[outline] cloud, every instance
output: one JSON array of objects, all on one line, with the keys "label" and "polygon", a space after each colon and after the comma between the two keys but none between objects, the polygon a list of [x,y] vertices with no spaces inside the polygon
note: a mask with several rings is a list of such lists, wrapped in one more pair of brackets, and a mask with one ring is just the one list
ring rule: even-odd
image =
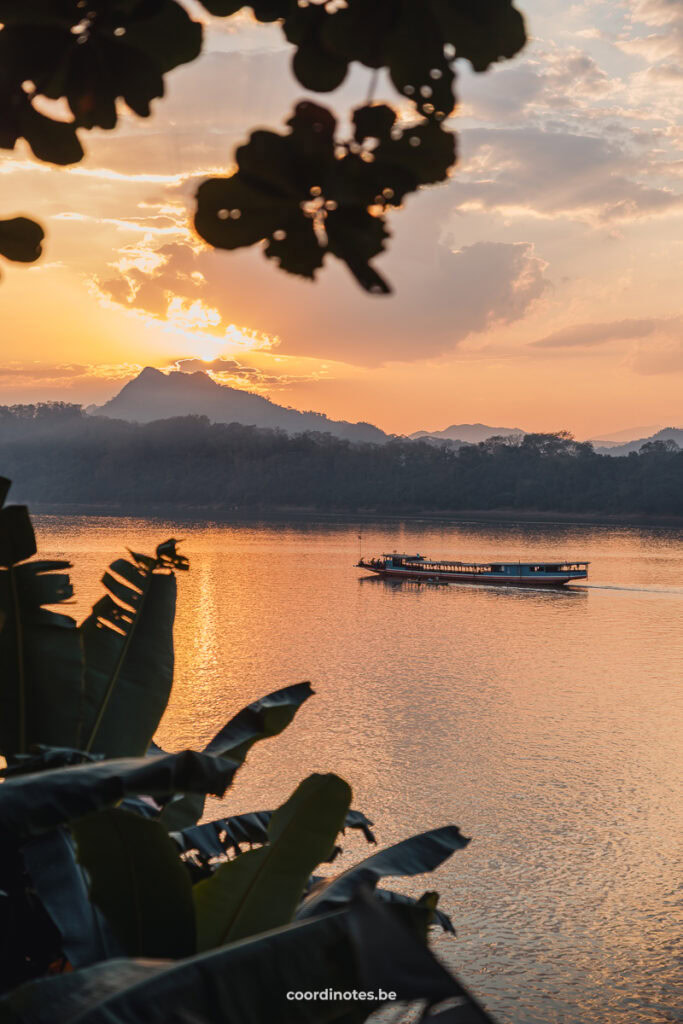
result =
[{"label": "cloud", "polygon": [[81,404],[105,400],[141,371],[142,366],[134,363],[79,364],[30,361],[24,363],[14,361],[0,365],[0,404],[30,404],[42,401],[60,401]]},{"label": "cloud", "polygon": [[560,329],[545,337],[530,343],[532,347],[543,348],[559,348],[590,347],[616,340],[622,340],[645,337],[660,329],[665,321],[661,319],[625,319],[625,320],[601,323],[585,323]]},{"label": "cloud", "polygon": [[269,393],[275,390],[288,388],[294,384],[309,383],[330,378],[326,368],[306,374],[274,373],[252,366],[246,365],[233,358],[219,357],[210,361],[206,361],[195,357],[179,357],[169,367],[163,368],[187,373],[198,372],[205,372],[220,384],[226,384],[230,386],[261,393]]},{"label": "cloud", "polygon": [[[522,318],[547,288],[546,265],[530,243],[477,242],[454,251],[433,239],[434,221],[412,215],[413,224],[404,224],[388,259],[387,271],[397,290],[389,300],[369,297],[354,286],[341,267],[329,264],[315,285],[281,274],[256,251],[228,255],[179,243],[168,244],[153,250],[160,260],[147,271],[136,266],[123,272],[120,277],[98,280],[97,286],[102,297],[152,317],[174,324],[179,311],[198,317],[197,328],[222,337],[232,324],[258,325],[258,330],[246,333],[254,348],[260,339],[266,348],[278,344],[281,353],[329,358],[359,365],[377,364],[390,360],[415,361],[452,350],[463,338]],[[441,204],[448,191],[442,190]]]},{"label": "cloud", "polygon": [[[632,6],[629,26],[619,39],[618,45],[624,52],[637,55],[651,62],[676,58],[683,58],[683,6],[679,0],[635,0]],[[648,27],[656,30],[652,32],[647,32]]]},{"label": "cloud", "polygon": [[639,180],[645,166],[627,147],[602,136],[529,126],[522,128],[475,128],[462,132],[463,172],[452,182],[457,204],[460,211],[486,210],[519,215],[550,217],[563,216],[597,225],[630,220],[683,209],[683,196],[669,187],[647,184]]},{"label": "cloud", "polygon": [[602,68],[592,56],[577,46],[561,47],[549,42],[537,42],[533,43],[523,59],[510,65],[496,65],[484,76],[466,70],[462,75],[460,91],[463,102],[460,114],[481,120],[502,123],[522,122],[531,112],[536,117],[549,115],[563,109],[571,110],[595,105],[596,101],[610,95],[619,88],[619,84]]},{"label": "cloud", "polygon": [[[21,401],[24,393],[27,401],[63,399],[69,401],[69,393],[78,393],[72,401],[80,401],[83,394],[109,397],[128,381],[139,374],[143,367],[139,364],[54,364],[34,362],[24,363],[14,362],[10,364],[0,364],[0,396],[4,397],[3,391],[9,388],[13,394],[10,401]],[[262,394],[286,389],[298,384],[310,384],[333,379],[328,369],[324,366],[305,373],[290,373],[286,369],[276,372],[255,367],[232,358],[218,358],[208,361],[192,357],[179,357],[160,369],[189,373],[199,371],[207,373],[218,383]]]},{"label": "cloud", "polygon": [[128,379],[137,374],[143,368],[139,365],[130,363],[114,364],[53,364],[38,362],[19,363],[15,361],[7,364],[0,364],[0,383],[9,382],[18,385],[31,385],[37,382],[48,385],[59,385],[69,388],[86,379],[96,379],[110,381],[116,381]]}]

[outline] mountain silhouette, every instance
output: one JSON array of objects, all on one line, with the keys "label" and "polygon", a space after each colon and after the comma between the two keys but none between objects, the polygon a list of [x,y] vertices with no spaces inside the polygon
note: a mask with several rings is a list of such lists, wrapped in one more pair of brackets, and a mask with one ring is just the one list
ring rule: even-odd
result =
[{"label": "mountain silhouette", "polygon": [[595,442],[595,450],[600,454],[605,454],[617,457],[622,456],[626,456],[632,452],[639,452],[642,446],[648,443],[657,442],[673,442],[683,448],[683,428],[666,427],[660,430],[655,434],[637,439],[621,445],[600,446],[599,442]]},{"label": "mountain silhouette", "polygon": [[494,427],[479,423],[474,424],[454,424],[440,431],[418,431],[410,435],[413,439],[458,441],[473,444],[484,441],[493,436],[503,436],[522,435],[526,432],[518,428]]},{"label": "mountain silhouette", "polygon": [[177,370],[167,374],[147,366],[136,378],[126,384],[117,395],[103,405],[88,408],[90,414],[142,423],[188,415],[202,415],[217,423],[236,423],[284,430],[291,434],[309,431],[318,431],[356,442],[385,442],[389,436],[371,424],[363,422],[354,423],[329,419],[325,414],[309,411],[303,412],[279,405],[264,397],[215,382],[208,374],[202,371],[186,373]]}]

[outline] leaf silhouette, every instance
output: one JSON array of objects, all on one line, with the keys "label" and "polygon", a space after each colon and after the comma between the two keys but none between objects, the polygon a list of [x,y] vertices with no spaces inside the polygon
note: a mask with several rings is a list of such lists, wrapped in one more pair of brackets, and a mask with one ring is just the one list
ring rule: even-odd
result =
[{"label": "leaf silhouette", "polygon": [[73,841],[66,828],[57,828],[32,838],[21,847],[21,857],[32,886],[60,934],[63,952],[72,966],[76,968],[90,965],[108,958],[121,955],[125,952],[114,937],[100,910],[91,903],[83,870],[77,862]]},{"label": "leaf silhouette", "polygon": [[524,45],[526,38],[523,18],[509,0],[424,0],[419,4],[398,0],[347,0],[339,7],[315,3],[291,3],[286,0],[272,0],[243,4],[221,0],[202,0],[204,6],[214,15],[231,15],[244,6],[251,7],[257,20],[265,22],[280,20],[286,37],[296,48],[293,63],[294,73],[304,88],[325,93],[338,87],[345,78],[350,64],[355,61],[374,69],[386,67],[396,88],[412,100],[423,116],[441,119],[450,114],[455,104],[453,62],[456,57],[468,60],[476,71],[483,71],[496,61],[514,56]]},{"label": "leaf silhouette", "polygon": [[336,837],[343,825],[351,799],[351,787],[336,775],[310,775],[301,783],[287,801],[271,817],[268,828],[268,844],[243,854],[219,867],[210,878],[198,883],[193,890],[197,921],[198,945],[201,951],[285,924],[291,920],[312,870],[331,855]]},{"label": "leaf silhouette", "polygon": [[80,628],[85,660],[85,703],[81,746],[88,751],[101,752],[110,757],[142,755],[146,751],[167,704],[172,684],[174,659],[172,630],[175,612],[176,586],[174,571],[188,569],[188,561],[177,552],[175,539],[158,546],[155,558],[131,552],[131,559],[118,559],[112,563],[102,580],[108,592],[95,606]]},{"label": "leaf silhouette", "polygon": [[[0,719],[0,752],[8,759],[25,752],[33,744],[78,746],[77,721],[82,692],[82,658],[76,624],[71,617],[59,614],[45,607],[66,601],[73,595],[69,577],[62,570],[70,568],[68,561],[27,560],[36,552],[35,534],[25,506],[0,507],[0,653],[3,669],[0,675],[0,699],[4,711]],[[4,497],[9,489],[9,481],[0,481],[0,496]]]},{"label": "leaf silhouette", "polygon": [[72,825],[79,863],[87,869],[90,880],[90,898],[101,910],[128,955],[174,959],[195,953],[195,928],[191,881],[178,856],[177,848],[161,824],[119,808],[110,808],[82,818]]},{"label": "leaf silhouette", "polygon": [[298,104],[287,124],[291,131],[286,136],[263,130],[252,133],[248,143],[236,151],[238,171],[228,178],[211,178],[199,185],[195,225],[200,235],[217,248],[234,249],[265,240],[264,255],[277,261],[282,269],[312,279],[328,253],[343,261],[365,291],[387,294],[391,288],[370,264],[384,249],[388,236],[384,215],[389,206],[398,206],[408,194],[422,185],[443,180],[455,159],[454,135],[435,122],[395,129],[395,113],[388,119],[385,106],[376,117],[368,106],[356,112],[356,140],[347,142],[335,138],[336,120],[329,110],[307,101]]},{"label": "leaf silhouette", "polygon": [[239,766],[231,761],[191,751],[185,751],[178,754],[141,758],[118,759],[102,761],[9,778],[0,785],[0,837],[21,840],[59,826],[116,803],[128,795],[142,794],[166,798],[170,793],[181,792],[209,793],[222,796]]},{"label": "leaf silhouette", "polygon": [[[254,702],[234,716],[213,738],[205,748],[204,753],[229,758],[239,766],[243,761],[252,745],[256,742],[279,734],[290,724],[299,708],[313,693],[310,683],[302,682],[276,691]],[[160,819],[171,832],[193,826],[204,813],[204,796],[188,794],[171,802],[164,809]]]},{"label": "leaf silhouette", "polygon": [[15,217],[15,218],[0,220],[0,254],[10,260],[21,262],[33,262],[41,256],[41,244],[44,238],[44,231],[36,222],[24,217]]},{"label": "leaf silhouette", "polygon": [[[187,864],[193,869],[193,873],[207,878],[229,854],[240,855],[242,845],[262,845],[268,842],[268,828],[274,811],[269,810],[244,813],[169,833],[178,846]],[[372,824],[362,812],[349,810],[344,821],[344,831],[348,828],[361,831],[369,843],[377,842],[371,829]],[[341,850],[336,846],[329,859],[333,859]]]},{"label": "leaf silhouette", "polygon": [[[173,1024],[259,1024],[285,1020],[290,1024],[310,1024],[314,1021],[349,1021],[349,1002],[330,1000],[323,1010],[303,1001],[287,1001],[286,992],[315,989],[395,991],[399,1001],[425,1000],[430,1006],[451,998],[480,1009],[456,977],[449,974],[391,910],[368,898],[347,910],[304,921],[183,960],[172,962],[113,960],[69,974],[26,984],[0,1001],[0,1012],[13,1021],[30,1019],[32,1024],[118,1024],[148,1024],[155,1016]],[[492,1021],[482,1009],[474,1024]]]},{"label": "leaf silhouette", "polygon": [[388,876],[411,876],[435,869],[454,852],[465,848],[471,840],[462,835],[456,826],[446,826],[441,828],[422,833],[379,851],[336,876],[331,878],[304,900],[296,917],[303,918],[316,914],[324,913],[350,901],[361,886],[374,887],[379,879]]}]

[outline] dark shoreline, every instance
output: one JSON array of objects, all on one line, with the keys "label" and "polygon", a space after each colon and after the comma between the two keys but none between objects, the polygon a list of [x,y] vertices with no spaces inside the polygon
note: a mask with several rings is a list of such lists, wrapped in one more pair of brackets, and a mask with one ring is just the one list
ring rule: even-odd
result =
[{"label": "dark shoreline", "polygon": [[326,510],[296,507],[256,507],[196,506],[173,504],[122,505],[86,504],[55,504],[30,502],[33,515],[55,516],[126,517],[142,518],[189,519],[211,522],[297,521],[307,522],[336,521],[359,523],[399,522],[490,523],[529,525],[581,526],[592,525],[652,528],[683,529],[683,516],[648,516],[640,514],[570,513],[526,510],[417,511],[391,512],[368,509],[348,510]]}]

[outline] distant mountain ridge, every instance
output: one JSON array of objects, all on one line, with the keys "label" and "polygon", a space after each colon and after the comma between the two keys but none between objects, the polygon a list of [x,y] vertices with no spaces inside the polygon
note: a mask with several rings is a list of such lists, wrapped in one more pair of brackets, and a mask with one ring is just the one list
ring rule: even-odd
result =
[{"label": "distant mountain ridge", "polygon": [[290,433],[318,431],[351,441],[381,443],[388,440],[388,434],[371,424],[362,422],[354,423],[329,419],[324,413],[303,412],[279,405],[264,397],[217,383],[204,371],[189,373],[176,371],[166,374],[152,367],[146,367],[116,395],[102,406],[88,408],[90,414],[142,423],[188,415],[202,415],[217,423],[237,422],[246,425],[284,430]]},{"label": "distant mountain ridge", "polygon": [[[88,414],[141,423],[191,415],[205,416],[214,423],[239,423],[244,425],[283,430],[290,434],[312,431],[329,434],[352,442],[383,444],[393,437],[372,424],[331,419],[325,414],[312,411],[301,411],[281,405],[259,395],[218,383],[203,371],[188,373],[177,371],[166,373],[152,367],[146,367],[111,399],[102,405],[88,407]],[[522,437],[528,432],[523,429],[475,424],[453,424],[439,431],[418,430],[410,435],[410,439],[437,445],[445,444],[454,449],[466,445],[477,444],[494,436]],[[593,442],[596,452],[612,456],[627,455],[649,441],[673,441],[683,447],[683,428],[667,427],[654,434],[621,444],[606,439],[603,443]]]},{"label": "distant mountain ridge", "polygon": [[599,454],[604,454],[617,457],[622,456],[626,456],[631,452],[638,452],[644,444],[661,441],[662,442],[672,441],[680,447],[683,447],[683,428],[667,427],[650,436],[631,441],[624,444],[617,445],[599,446],[599,442],[595,444],[595,451]]},{"label": "distant mountain ridge", "polygon": [[618,431],[610,431],[594,437],[590,439],[590,443],[597,447],[601,446],[606,447],[612,445],[622,445],[639,439],[645,437],[652,437],[655,433],[664,428],[661,422],[653,424],[636,426]]},{"label": "distant mountain ridge", "polygon": [[473,424],[454,424],[440,431],[426,431],[422,430],[414,432],[409,436],[413,439],[458,441],[459,442],[474,444],[484,441],[493,436],[522,436],[526,432],[519,428],[499,427],[493,427],[479,423]]}]

